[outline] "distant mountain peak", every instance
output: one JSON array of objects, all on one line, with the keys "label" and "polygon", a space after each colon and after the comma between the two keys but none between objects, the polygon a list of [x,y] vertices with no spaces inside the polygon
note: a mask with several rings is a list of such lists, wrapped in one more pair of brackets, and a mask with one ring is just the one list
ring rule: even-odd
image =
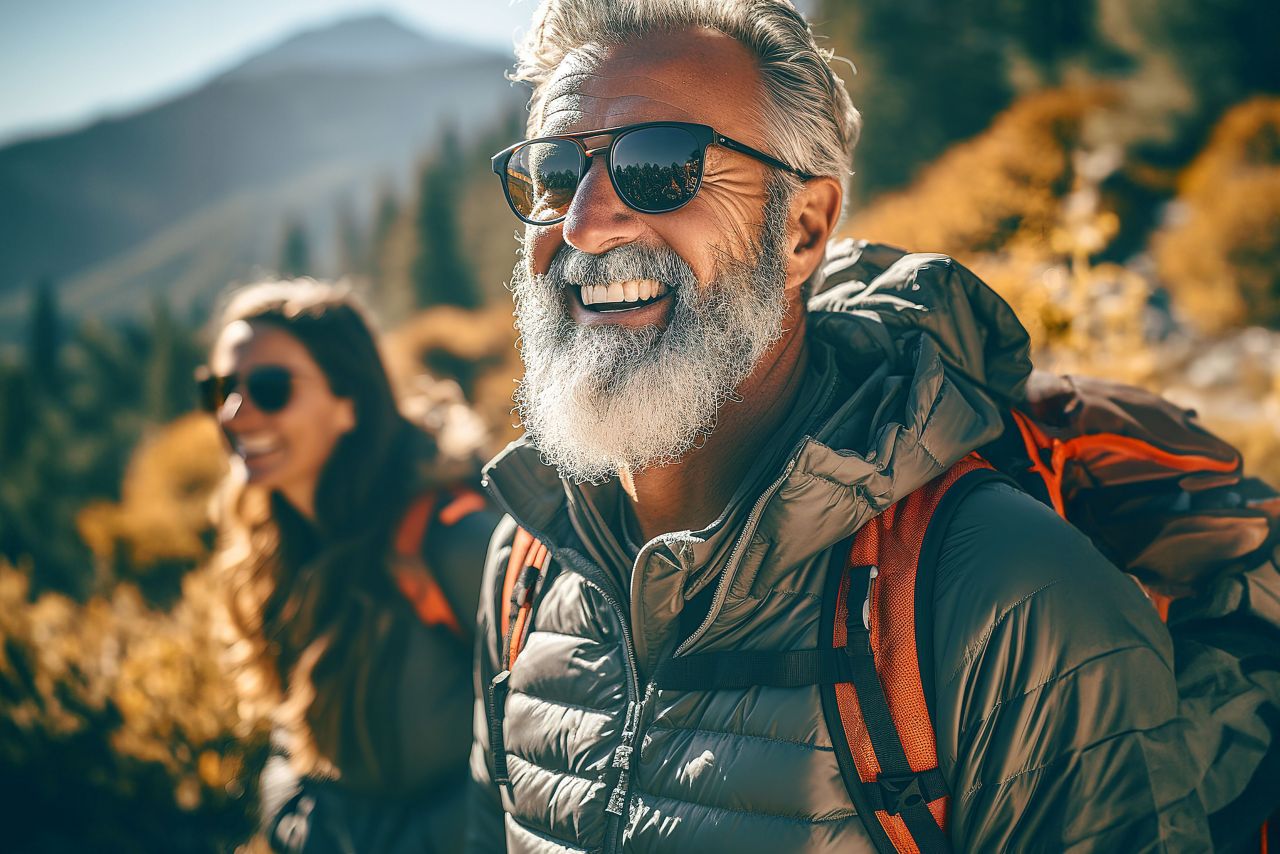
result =
[{"label": "distant mountain peak", "polygon": [[344,71],[393,72],[424,65],[447,64],[492,53],[481,47],[428,35],[384,13],[345,19],[303,31],[254,56],[222,75],[223,80],[251,80],[274,76],[282,73]]}]

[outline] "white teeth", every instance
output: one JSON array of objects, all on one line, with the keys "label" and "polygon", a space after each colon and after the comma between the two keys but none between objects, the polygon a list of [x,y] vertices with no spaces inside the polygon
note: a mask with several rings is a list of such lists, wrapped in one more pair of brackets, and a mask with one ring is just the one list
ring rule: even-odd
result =
[{"label": "white teeth", "polygon": [[280,446],[280,442],[274,437],[247,437],[241,436],[236,439],[235,444],[238,452],[243,456],[259,455],[275,450]]},{"label": "white teeth", "polygon": [[668,287],[654,280],[629,280],[622,282],[615,282],[608,285],[590,285],[580,287],[580,298],[584,305],[603,303],[637,302],[661,296],[667,293]]}]

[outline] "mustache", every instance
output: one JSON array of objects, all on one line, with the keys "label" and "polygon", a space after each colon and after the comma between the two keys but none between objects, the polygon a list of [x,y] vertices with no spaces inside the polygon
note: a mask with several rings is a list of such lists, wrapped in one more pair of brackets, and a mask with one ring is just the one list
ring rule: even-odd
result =
[{"label": "mustache", "polygon": [[566,244],[557,251],[548,270],[542,277],[546,283],[559,288],[573,286],[608,285],[615,282],[646,279],[660,282],[677,291],[687,291],[696,288],[698,281],[690,266],[670,248],[632,244],[617,247],[595,255],[584,252]]}]

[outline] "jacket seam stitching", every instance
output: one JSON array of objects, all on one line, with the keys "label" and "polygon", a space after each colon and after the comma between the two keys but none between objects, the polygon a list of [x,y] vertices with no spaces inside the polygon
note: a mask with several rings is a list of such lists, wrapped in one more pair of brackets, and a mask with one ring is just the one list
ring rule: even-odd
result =
[{"label": "jacket seam stitching", "polygon": [[544,774],[569,778],[594,785],[601,781],[596,777],[587,777],[565,770],[548,768],[517,753],[508,751],[507,755],[509,759],[515,759],[529,767]]},{"label": "jacket seam stitching", "polygon": [[507,812],[515,824],[523,831],[541,840],[572,851],[582,852],[582,854],[592,854],[602,851],[602,847],[587,848],[571,843],[564,839],[556,836],[548,830],[532,826],[527,822]]},{"label": "jacket seam stitching", "polygon": [[[616,646],[616,643],[582,635],[548,629],[540,627],[530,629],[529,634],[530,639],[535,634],[545,634],[577,640],[583,641],[597,646],[611,648]],[[528,638],[526,640],[524,649],[528,649]]]},{"label": "jacket seam stitching", "polygon": [[739,733],[696,727],[686,727],[660,726],[652,723],[649,728],[650,732],[658,731],[663,732],[678,733],[685,732],[727,736],[734,738],[754,739],[772,743],[787,744],[814,750],[834,753],[834,746],[824,746],[798,740],[781,738],[745,733]]},{"label": "jacket seam stitching", "polygon": [[738,815],[753,816],[775,821],[782,821],[805,826],[832,824],[859,817],[855,810],[842,810],[836,815],[830,818],[807,818],[753,810],[734,809],[672,796],[640,791],[637,786],[636,793],[654,800],[663,800],[685,804],[701,809]]},{"label": "jacket seam stitching", "polygon": [[1046,590],[1060,583],[1063,579],[1055,579],[1039,587],[1011,605],[998,615],[984,630],[981,636],[965,652],[960,663],[953,671],[948,678],[946,684],[951,685],[973,661],[977,656],[990,642],[995,630],[1015,611]]},{"label": "jacket seam stitching", "polygon": [[1080,756],[1095,748],[1120,738],[1148,733],[1168,725],[1172,720],[1153,727],[1133,728],[1111,734],[1081,747],[1061,753],[1038,765],[1018,771],[1011,775],[994,783],[977,782],[962,796],[961,801],[967,800],[981,788],[993,786],[997,787],[1005,785],[1023,776],[1045,770],[1051,766],[1074,756]]},{"label": "jacket seam stitching", "polygon": [[1080,670],[1090,665],[1116,655],[1137,650],[1151,650],[1148,646],[1139,643],[1107,650],[1099,654],[1090,656],[1064,671],[1052,675],[1043,681],[1028,687],[1019,694],[1003,697],[993,704],[983,717],[967,726],[961,732],[961,740],[976,727],[986,722],[1005,704],[1026,698],[1042,689],[1075,675]]},{"label": "jacket seam stitching", "polygon": [[618,713],[546,697],[513,688],[511,695],[524,697],[536,702],[601,715],[614,720]]}]

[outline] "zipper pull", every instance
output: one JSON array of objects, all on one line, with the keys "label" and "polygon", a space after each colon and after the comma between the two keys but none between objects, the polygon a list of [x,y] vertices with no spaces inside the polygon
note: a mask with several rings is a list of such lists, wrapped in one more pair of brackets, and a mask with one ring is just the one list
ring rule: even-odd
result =
[{"label": "zipper pull", "polygon": [[488,717],[490,760],[493,770],[493,782],[506,790],[509,797],[514,797],[513,788],[507,765],[504,738],[505,705],[509,687],[510,670],[504,670],[492,678],[488,692]]},{"label": "zipper pull", "polygon": [[618,779],[611,793],[605,812],[622,817],[626,802],[632,756],[634,752],[636,740],[649,702],[655,691],[655,685],[651,681],[646,688],[645,694],[640,703],[629,702],[620,744],[614,752],[610,767],[619,769]]}]

